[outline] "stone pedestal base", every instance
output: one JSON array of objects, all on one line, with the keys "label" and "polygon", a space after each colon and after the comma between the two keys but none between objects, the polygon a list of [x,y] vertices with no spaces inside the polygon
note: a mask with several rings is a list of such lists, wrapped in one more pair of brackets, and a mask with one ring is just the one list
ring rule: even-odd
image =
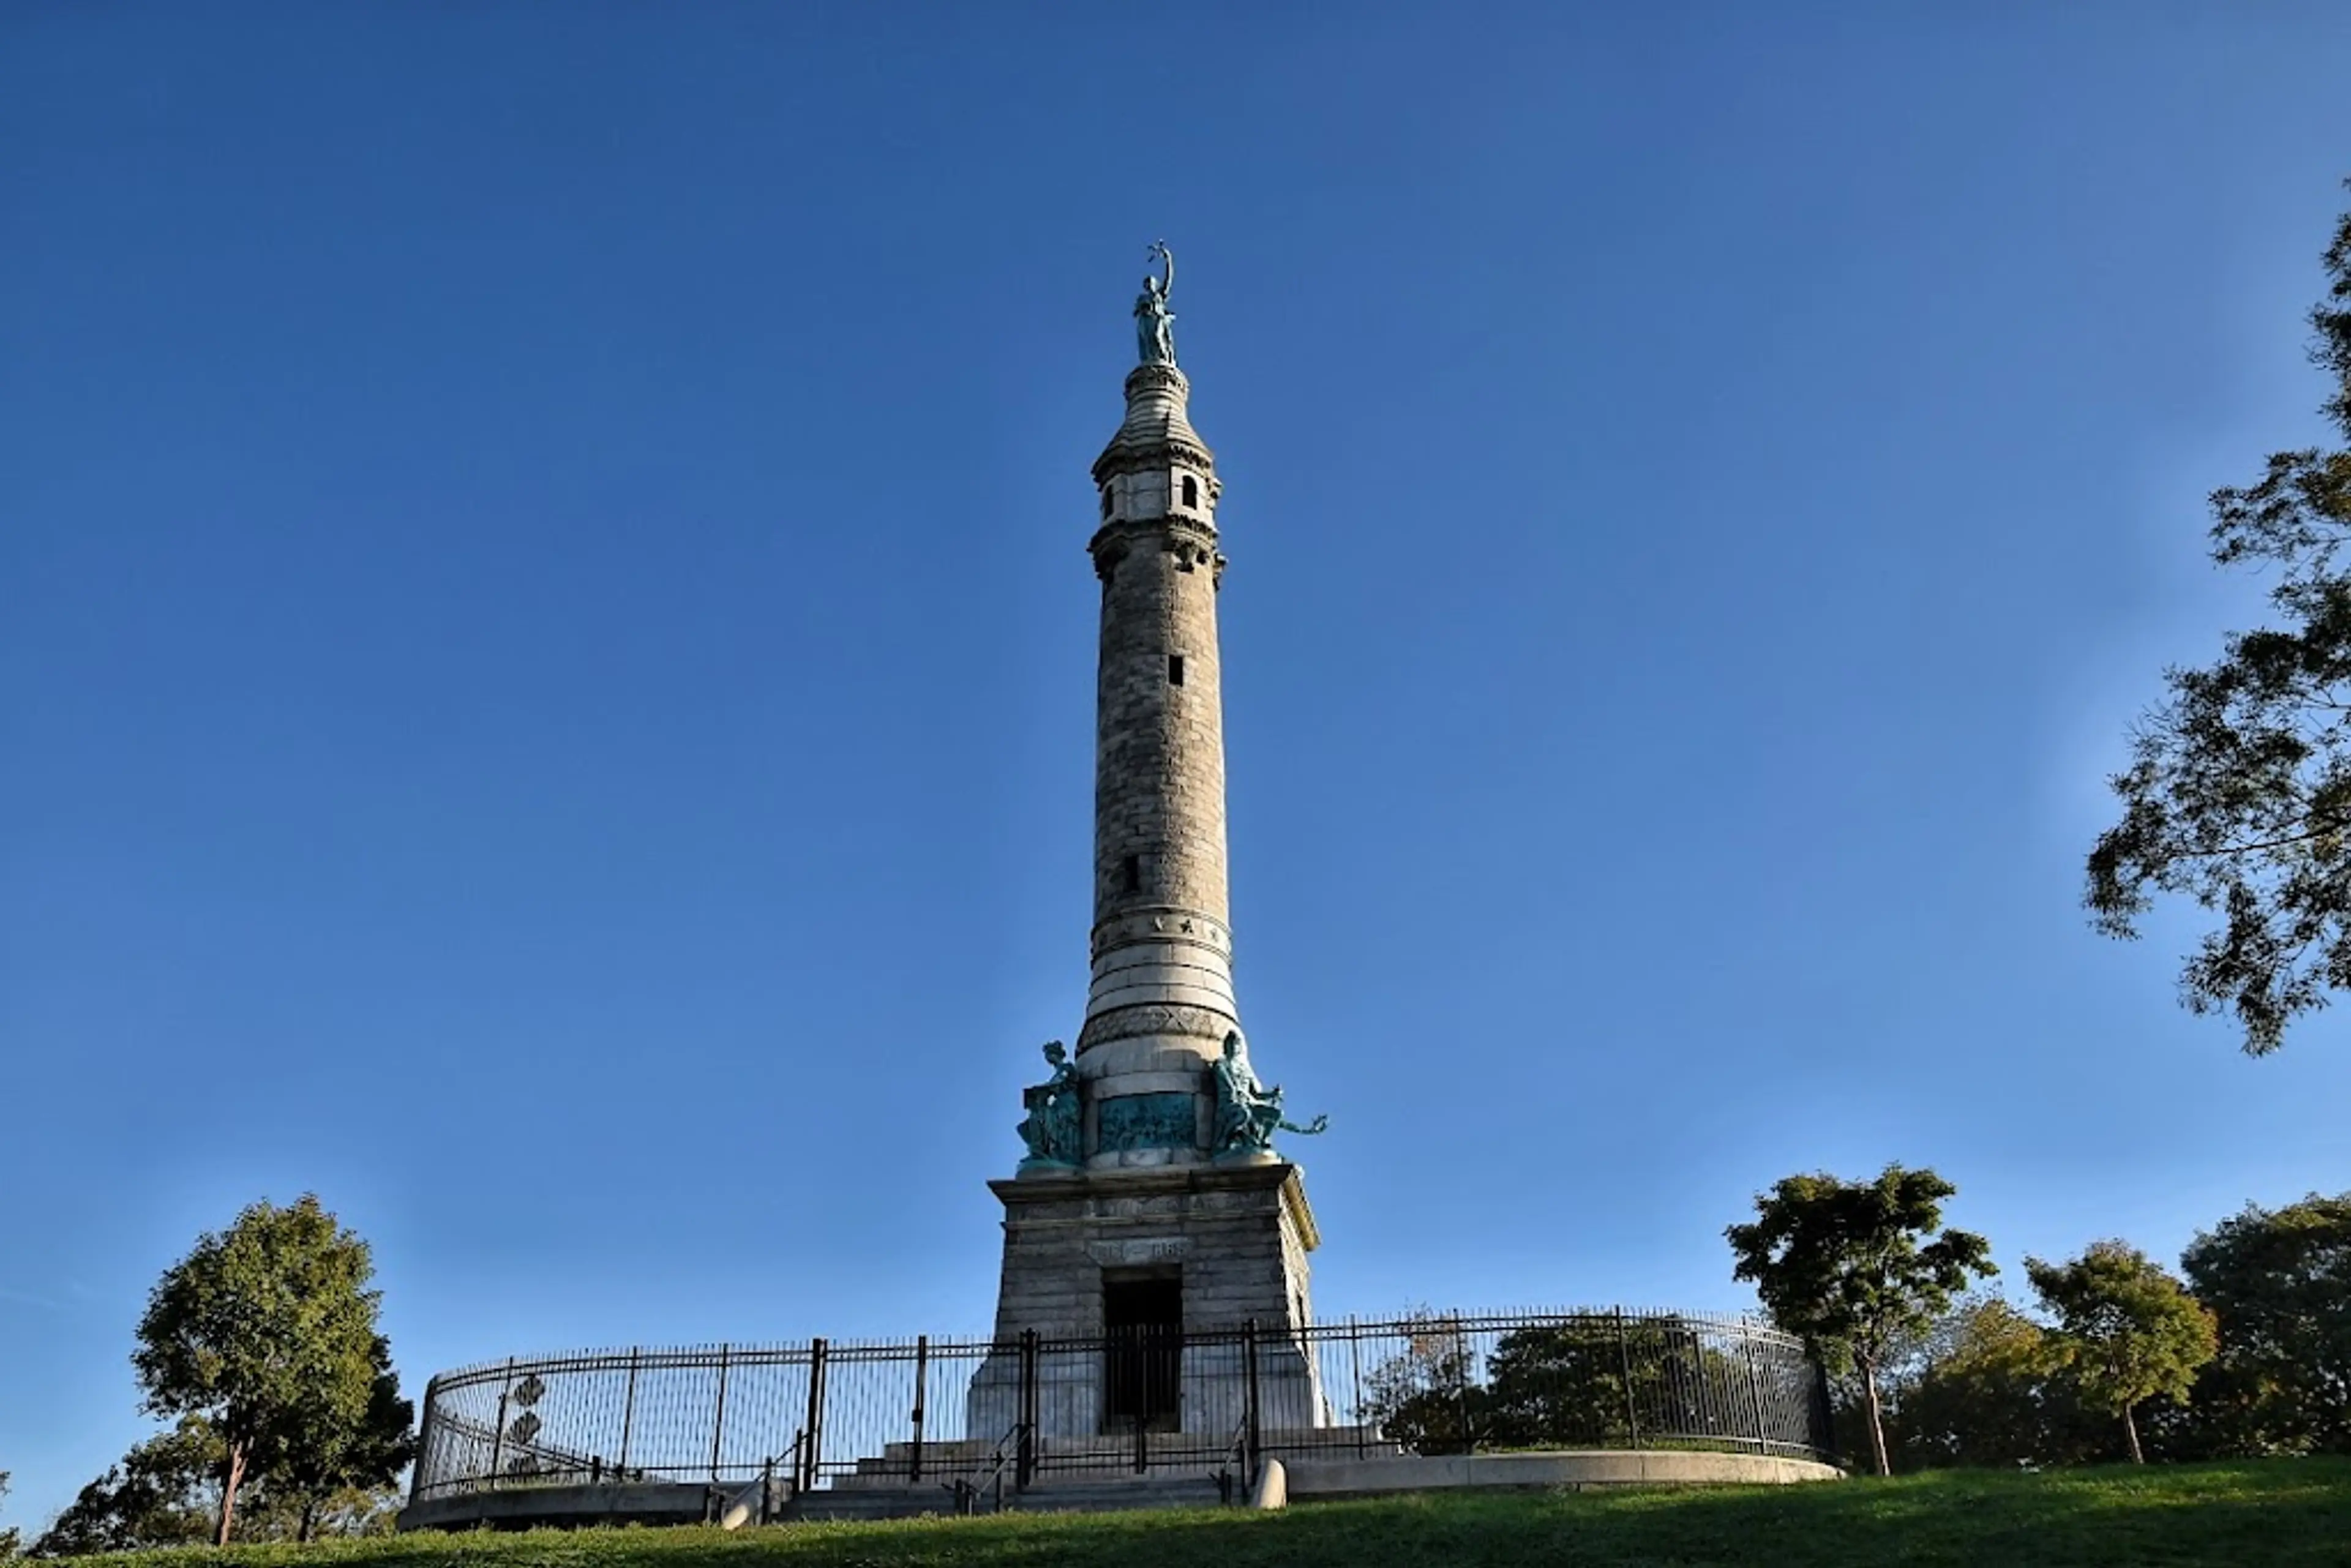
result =
[{"label": "stone pedestal base", "polygon": [[[1311,1322],[1307,1255],[1320,1241],[1297,1166],[1276,1163],[1031,1175],[989,1184],[1006,1207],[1005,1250],[993,1353],[976,1374],[968,1394],[966,1431],[975,1438],[999,1437],[1022,1417],[1023,1378],[1033,1379],[1033,1416],[1040,1436],[1080,1437],[1116,1434],[1132,1420],[1111,1408],[1108,1385],[1117,1343],[1104,1309],[1107,1292],[1140,1281],[1162,1281],[1180,1303],[1176,1408],[1155,1412],[1155,1422],[1186,1433],[1230,1432],[1248,1408],[1246,1360],[1254,1345],[1259,1419],[1263,1427],[1319,1427],[1332,1423],[1316,1367],[1293,1332]],[[1031,1332],[1038,1336],[1029,1371],[1010,1347]]]}]

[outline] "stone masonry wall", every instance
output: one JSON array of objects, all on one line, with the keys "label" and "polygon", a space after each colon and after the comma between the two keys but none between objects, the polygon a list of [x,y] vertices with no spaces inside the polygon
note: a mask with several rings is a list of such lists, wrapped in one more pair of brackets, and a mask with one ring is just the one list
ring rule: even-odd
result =
[{"label": "stone masonry wall", "polygon": [[[1178,533],[1168,522],[1123,527],[1116,556],[1104,559],[1098,678],[1095,889],[1096,925],[1144,910],[1172,909],[1205,917],[1222,927],[1228,920],[1223,744],[1214,566],[1196,558],[1213,548],[1214,534]],[[1182,659],[1180,685],[1171,674],[1171,658]]]},{"label": "stone masonry wall", "polygon": [[[1032,1329],[1043,1337],[1085,1340],[1103,1333],[1104,1277],[1180,1276],[1184,1333],[1192,1337],[1257,1322],[1266,1345],[1261,1371],[1269,1416],[1277,1427],[1318,1426],[1330,1420],[1311,1364],[1289,1346],[1292,1332],[1309,1321],[1306,1256],[1315,1240],[1296,1167],[1278,1164],[1008,1180],[991,1184],[1006,1207],[1004,1259],[995,1333],[1000,1345]],[[1065,1351],[1044,1374],[1050,1386],[1038,1411],[1047,1433],[1070,1436],[1102,1430],[1098,1350]],[[1217,1431],[1228,1431],[1240,1400],[1241,1360],[1230,1339],[1186,1348],[1186,1430],[1207,1430],[1192,1423],[1198,1410],[1225,1412]],[[991,1355],[969,1390],[969,1431],[998,1434],[1018,1417],[1016,1368],[1002,1354]]]}]

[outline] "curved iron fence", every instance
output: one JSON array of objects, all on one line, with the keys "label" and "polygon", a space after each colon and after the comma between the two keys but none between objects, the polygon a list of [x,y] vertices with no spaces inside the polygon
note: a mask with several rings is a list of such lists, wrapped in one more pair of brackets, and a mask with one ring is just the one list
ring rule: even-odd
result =
[{"label": "curved iron fence", "polygon": [[760,1489],[761,1500],[831,1486],[981,1483],[1016,1463],[1019,1484],[1061,1470],[1251,1470],[1260,1454],[1300,1458],[1552,1448],[1705,1448],[1826,1460],[1832,1448],[1824,1381],[1798,1339],[1742,1317],[1615,1312],[1424,1312],[1382,1322],[1348,1319],[1261,1334],[1253,1325],[1151,1338],[1132,1333],[996,1343],[973,1338],[603,1351],[483,1364],[434,1376],[425,1396],[412,1500],[516,1487],[659,1482]]}]

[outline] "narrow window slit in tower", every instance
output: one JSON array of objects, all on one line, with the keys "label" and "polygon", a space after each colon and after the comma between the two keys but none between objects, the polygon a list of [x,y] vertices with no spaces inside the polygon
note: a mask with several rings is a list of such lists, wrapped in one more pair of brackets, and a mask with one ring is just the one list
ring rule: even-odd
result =
[{"label": "narrow window slit in tower", "polygon": [[1182,504],[1186,507],[1197,507],[1197,488],[1196,480],[1192,476],[1186,476],[1182,478],[1181,486]]},{"label": "narrow window slit in tower", "polygon": [[1169,654],[1168,659],[1168,681],[1171,685],[1179,686],[1185,685],[1185,656],[1181,654]]},{"label": "narrow window slit in tower", "polygon": [[1113,508],[1113,496],[1110,486],[1104,486],[1100,496],[1101,516],[1103,521],[1110,520]]},{"label": "narrow window slit in tower", "polygon": [[1141,867],[1139,855],[1131,854],[1124,857],[1122,868],[1122,892],[1131,894],[1141,891]]}]

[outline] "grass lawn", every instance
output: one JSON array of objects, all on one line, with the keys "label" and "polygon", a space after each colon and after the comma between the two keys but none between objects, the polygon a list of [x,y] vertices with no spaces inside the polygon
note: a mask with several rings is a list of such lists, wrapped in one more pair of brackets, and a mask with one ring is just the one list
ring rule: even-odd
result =
[{"label": "grass lawn", "polygon": [[1386,1568],[1391,1565],[1692,1568],[1708,1564],[1759,1564],[1775,1568],[1877,1568],[1893,1563],[1982,1568],[2207,1564],[2276,1568],[2351,1563],[2351,1459],[2328,1458],[2095,1469],[2030,1475],[1970,1471],[1779,1488],[1552,1493],[1443,1494],[1300,1507],[1281,1513],[1201,1511],[1081,1516],[1026,1516],[747,1529],[729,1534],[708,1528],[420,1535],[320,1544],[162,1552],[95,1561],[157,1568],[236,1563],[363,1568],[696,1568],[705,1563],[733,1568],[1061,1568],[1103,1564],[1129,1568]]}]

